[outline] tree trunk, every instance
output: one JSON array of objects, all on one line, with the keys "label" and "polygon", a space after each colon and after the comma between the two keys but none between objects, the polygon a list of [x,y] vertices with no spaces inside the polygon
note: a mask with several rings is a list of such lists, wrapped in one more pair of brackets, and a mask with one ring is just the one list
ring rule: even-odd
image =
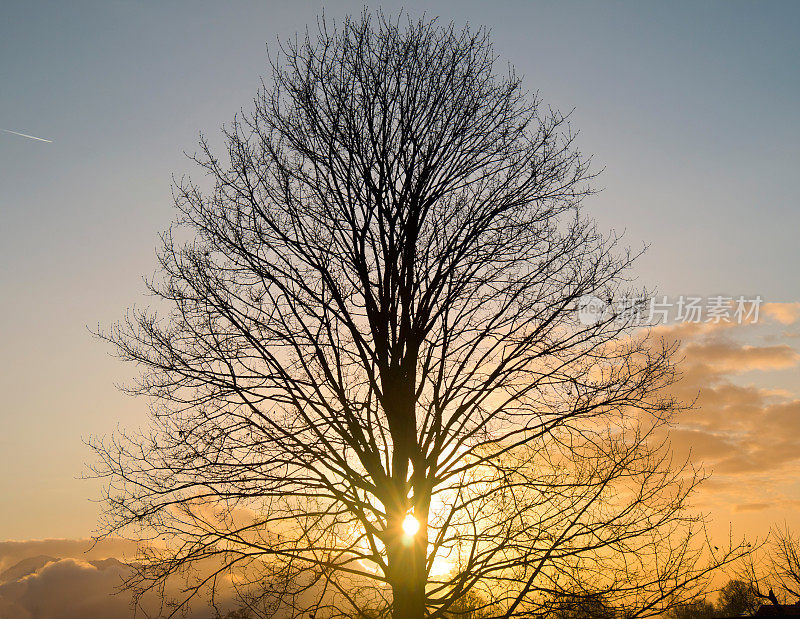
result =
[{"label": "tree trunk", "polygon": [[393,610],[392,615],[393,619],[423,619],[425,615],[424,582],[411,584],[404,583],[393,586]]},{"label": "tree trunk", "polygon": [[411,541],[398,538],[396,547],[390,558],[390,581],[392,588],[393,596],[392,619],[424,619],[426,603],[425,597],[426,579],[424,566],[425,558],[425,545],[416,540]]},{"label": "tree trunk", "polygon": [[[402,363],[384,376],[384,407],[386,412],[393,444],[392,465],[392,493],[388,500],[390,514],[388,553],[389,581],[392,587],[393,596],[392,619],[421,619],[425,616],[427,579],[425,567],[427,544],[427,523],[429,500],[420,501],[420,483],[424,477],[424,467],[419,469],[420,449],[417,439],[415,386],[416,382],[416,350],[411,344]],[[419,520],[419,529],[415,536],[405,536],[403,529],[404,520],[410,512]],[[412,463],[416,463],[412,471],[412,480],[408,480]]]}]

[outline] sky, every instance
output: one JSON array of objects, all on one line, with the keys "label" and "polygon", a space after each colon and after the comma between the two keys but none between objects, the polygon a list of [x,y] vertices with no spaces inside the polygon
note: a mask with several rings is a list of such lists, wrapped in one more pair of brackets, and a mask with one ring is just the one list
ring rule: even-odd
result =
[{"label": "sky", "polygon": [[[669,332],[686,343],[685,394],[700,392],[701,414],[680,426],[675,445],[715,470],[701,501],[720,523],[760,534],[769,523],[791,517],[800,503],[800,336],[800,182],[800,36],[800,4],[791,2],[450,2],[367,4],[393,15],[400,10],[490,28],[498,55],[510,62],[543,102],[571,115],[581,151],[593,155],[602,191],[585,205],[602,228],[620,231],[631,248],[649,247],[635,268],[641,283],[669,296],[762,296],[767,310],[757,327],[673,326]],[[195,172],[184,154],[195,150],[200,131],[218,142],[220,126],[249,105],[267,71],[267,46],[315,24],[318,14],[334,19],[360,12],[363,2],[116,2],[2,2],[0,15],[0,128],[51,140],[46,142],[0,131],[0,540],[84,539],[95,529],[99,483],[80,479],[91,456],[84,442],[90,437],[145,424],[147,403],[122,395],[114,385],[130,381],[136,371],[119,363],[90,332],[123,316],[127,308],[147,305],[141,278],[155,272],[157,236],[172,221],[171,178]]]}]

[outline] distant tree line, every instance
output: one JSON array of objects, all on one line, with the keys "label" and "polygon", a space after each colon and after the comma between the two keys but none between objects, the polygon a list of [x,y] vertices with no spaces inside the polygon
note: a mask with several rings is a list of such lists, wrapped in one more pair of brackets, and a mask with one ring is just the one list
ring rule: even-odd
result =
[{"label": "distant tree line", "polygon": [[[748,616],[754,614],[764,601],[759,598],[753,583],[738,579],[731,579],[719,591],[716,603],[701,597],[673,608],[666,614],[666,619],[710,619],[728,617]],[[624,610],[614,607],[606,595],[600,592],[577,592],[572,594],[560,592],[543,605],[546,609],[541,616],[548,619],[626,619],[626,614]],[[489,619],[492,615],[485,600],[477,594],[470,593],[460,598],[448,614],[447,619]],[[224,614],[218,614],[216,619],[250,619],[254,617],[244,607]],[[357,615],[358,619],[378,619],[389,616],[388,609],[367,611]]]},{"label": "distant tree line", "polygon": [[733,579],[720,589],[717,601],[713,603],[707,599],[701,598],[674,608],[667,615],[668,619],[709,619],[721,617],[733,617],[753,615],[761,605],[763,601],[757,596],[751,583],[740,579]]}]

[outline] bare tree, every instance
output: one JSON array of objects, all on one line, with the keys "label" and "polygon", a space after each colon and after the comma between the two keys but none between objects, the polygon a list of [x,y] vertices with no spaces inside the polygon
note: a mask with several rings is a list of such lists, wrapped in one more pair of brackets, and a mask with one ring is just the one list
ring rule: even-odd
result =
[{"label": "bare tree", "polygon": [[757,545],[748,555],[743,567],[740,571],[740,578],[747,582],[753,595],[764,603],[776,606],[782,602],[800,604],[800,538],[785,524],[783,527],[773,527],[767,539],[762,543]]},{"label": "bare tree", "polygon": [[786,596],[800,602],[800,538],[785,525],[782,529],[775,528],[772,532],[772,543],[770,556],[771,572],[777,580],[777,586]]},{"label": "bare tree", "polygon": [[465,598],[482,600],[481,617],[512,617],[545,609],[552,597],[591,582],[604,601],[636,617],[656,614],[709,570],[693,540],[699,520],[686,512],[686,501],[701,476],[670,460],[668,445],[655,439],[679,406],[665,391],[675,378],[673,348],[634,330],[634,314],[612,310],[585,325],[577,319],[576,304],[589,294],[604,300],[632,294],[626,275],[635,256],[618,249],[617,237],[602,235],[580,209],[592,176],[565,119],[525,92],[513,70],[500,71],[486,32],[441,27],[434,21],[400,22],[367,14],[334,28],[322,21],[316,34],[283,46],[273,62],[273,82],[261,90],[252,113],[239,116],[224,130],[227,152],[219,158],[205,140],[196,161],[209,176],[209,187],[183,180],[176,186],[177,227],[163,236],[162,273],[148,288],[170,311],[134,312],[103,336],[145,371],[132,391],[152,397],[152,428],[95,443],[107,481],[105,530],[149,541],[132,587],[160,587],[170,575],[203,564],[187,595],[228,578],[260,614],[347,616],[388,612],[399,618],[457,616]]}]

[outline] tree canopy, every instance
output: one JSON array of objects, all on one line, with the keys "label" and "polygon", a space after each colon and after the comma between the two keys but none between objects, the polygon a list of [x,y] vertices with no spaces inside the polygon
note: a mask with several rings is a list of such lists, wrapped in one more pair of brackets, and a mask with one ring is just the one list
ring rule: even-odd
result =
[{"label": "tree canopy", "polygon": [[616,299],[637,296],[627,280],[634,257],[582,213],[593,175],[565,118],[525,91],[513,70],[500,67],[486,31],[440,25],[436,20],[395,20],[367,13],[334,26],[321,19],[317,32],[283,45],[253,106],[224,129],[225,151],[217,155],[205,139],[194,159],[207,177],[176,184],[177,225],[163,236],[159,276],[147,285],[161,305],[135,312],[103,334],[122,356],[142,367],[142,379],[130,390],[151,397],[152,425],[139,434],[122,434],[94,444],[102,459],[96,471],[107,479],[105,531],[147,541],[132,587],[143,590],[198,565],[188,594],[229,579],[255,615],[363,616],[370,609],[402,618],[454,616],[467,595],[481,601],[480,617],[520,617],[545,608],[555,596],[591,588],[632,617],[654,615],[707,573],[694,537],[699,522],[685,502],[702,476],[673,460],[659,433],[681,407],[667,392],[675,377],[674,348],[637,329],[632,312],[613,309],[585,325],[574,311],[581,298]]}]

